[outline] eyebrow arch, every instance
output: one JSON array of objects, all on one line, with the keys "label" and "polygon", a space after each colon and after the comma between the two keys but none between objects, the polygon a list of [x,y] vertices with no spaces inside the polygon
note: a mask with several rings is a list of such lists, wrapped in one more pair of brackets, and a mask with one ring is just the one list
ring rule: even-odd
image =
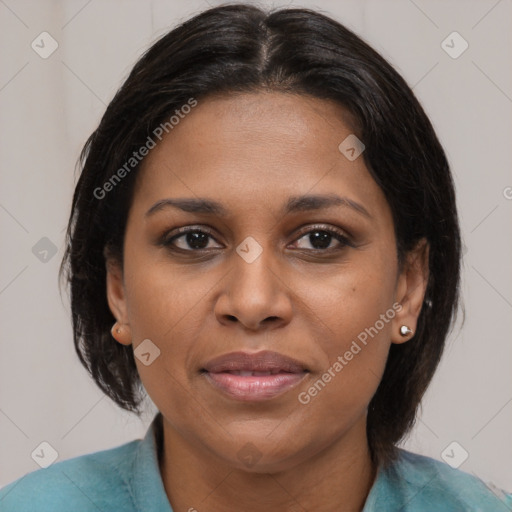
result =
[{"label": "eyebrow arch", "polygon": [[[343,206],[348,207],[361,214],[371,219],[372,217],[369,212],[359,203],[349,198],[332,194],[326,195],[306,195],[290,197],[282,209],[282,214],[284,215],[300,211],[309,211],[318,210],[334,206]],[[146,212],[145,216],[148,217],[168,207],[173,207],[189,213],[199,213],[203,214],[216,215],[220,217],[227,217],[229,212],[226,208],[216,201],[204,198],[175,198],[177,199],[166,198],[157,202]]]}]

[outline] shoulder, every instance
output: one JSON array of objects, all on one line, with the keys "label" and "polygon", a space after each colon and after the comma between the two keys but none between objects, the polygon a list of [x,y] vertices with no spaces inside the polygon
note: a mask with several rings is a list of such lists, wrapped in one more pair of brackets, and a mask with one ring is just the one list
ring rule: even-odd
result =
[{"label": "shoulder", "polygon": [[379,494],[381,499],[392,501],[396,500],[393,506],[400,506],[396,510],[421,512],[435,510],[439,512],[447,511],[476,512],[492,512],[502,509],[508,509],[502,505],[512,505],[512,496],[496,488],[492,489],[477,477],[451,467],[447,464],[425,456],[413,453],[400,449],[397,461],[384,470],[382,476],[379,480]]},{"label": "shoulder", "polygon": [[49,467],[29,473],[8,485],[0,490],[0,509],[4,512],[50,512],[69,511],[84,512],[102,510],[122,510],[128,512],[135,509],[130,489],[130,476],[140,440],[136,440],[112,449],[105,450],[55,463]]}]

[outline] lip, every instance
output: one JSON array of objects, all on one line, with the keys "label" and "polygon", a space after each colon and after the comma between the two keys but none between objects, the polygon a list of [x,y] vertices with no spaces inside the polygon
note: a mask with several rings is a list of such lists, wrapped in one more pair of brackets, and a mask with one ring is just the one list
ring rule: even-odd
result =
[{"label": "lip", "polygon": [[[282,394],[298,385],[305,377],[308,371],[304,364],[292,358],[273,351],[263,351],[255,353],[234,352],[220,356],[209,361],[202,370],[207,382],[227,396],[233,399],[243,401],[261,401],[268,400]],[[248,373],[257,372],[252,375]]]}]

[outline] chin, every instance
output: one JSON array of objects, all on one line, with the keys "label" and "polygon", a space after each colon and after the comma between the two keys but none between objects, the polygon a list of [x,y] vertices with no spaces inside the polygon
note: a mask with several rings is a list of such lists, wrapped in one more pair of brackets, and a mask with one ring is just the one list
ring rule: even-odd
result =
[{"label": "chin", "polygon": [[250,473],[258,473],[265,474],[282,472],[288,470],[305,461],[314,451],[313,447],[301,446],[295,444],[291,446],[289,437],[269,439],[268,434],[250,436],[249,435],[237,436],[237,440],[234,444],[231,440],[227,442],[231,445],[224,450],[219,450],[218,446],[214,450],[217,454],[225,460],[227,464],[235,469]]}]

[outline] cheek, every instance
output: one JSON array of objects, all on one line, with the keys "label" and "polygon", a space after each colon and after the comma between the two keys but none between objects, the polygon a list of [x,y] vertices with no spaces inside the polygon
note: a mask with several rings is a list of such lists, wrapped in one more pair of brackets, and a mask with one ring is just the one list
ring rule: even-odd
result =
[{"label": "cheek", "polygon": [[[303,279],[299,289],[304,292],[302,298],[313,315],[312,321],[317,317],[317,322],[324,325],[328,343],[325,348],[331,353],[333,349],[343,349],[343,343],[349,342],[374,324],[384,314],[391,309],[391,313],[395,288],[394,284],[395,276],[392,271],[386,270],[393,268],[393,262],[382,262],[368,254],[362,257],[358,261],[339,268],[330,269],[328,276],[316,276],[316,279]],[[388,335],[390,326],[387,321],[383,326],[379,321],[379,330]]]},{"label": "cheek", "polygon": [[211,286],[203,280],[198,279],[192,282],[165,262],[142,262],[142,258],[130,258],[126,256],[126,298],[132,336],[133,347],[136,355],[138,345],[144,340],[149,339],[158,349],[159,355],[150,365],[146,365],[136,357],[135,359],[141,380],[152,399],[158,404],[159,396],[164,387],[162,383],[167,383],[166,395],[180,389],[179,385],[171,385],[175,381],[184,381],[187,360],[193,340],[198,338],[202,323],[204,305],[202,301]]},{"label": "cheek", "polygon": [[140,248],[126,254],[126,276],[127,304],[130,321],[135,340],[153,337],[157,340],[171,340],[177,338],[176,333],[184,328],[189,329],[199,322],[198,310],[202,307],[202,299],[206,297],[211,286],[207,273],[198,278],[193,278],[178,265],[172,265],[163,250],[155,256],[155,248],[146,249]]},{"label": "cheek", "polygon": [[[332,409],[334,415],[344,415],[355,408],[363,410],[375,392],[382,377],[390,346],[392,320],[396,314],[393,307],[394,285],[394,273],[385,271],[386,265],[380,266],[374,263],[368,266],[362,265],[356,269],[344,269],[320,286],[309,285],[308,308],[317,315],[317,323],[323,325],[323,334],[320,338],[319,344],[324,355],[324,366],[314,380],[313,386],[306,390],[303,402],[316,402],[315,407]],[[393,268],[390,264],[387,268]]]}]

